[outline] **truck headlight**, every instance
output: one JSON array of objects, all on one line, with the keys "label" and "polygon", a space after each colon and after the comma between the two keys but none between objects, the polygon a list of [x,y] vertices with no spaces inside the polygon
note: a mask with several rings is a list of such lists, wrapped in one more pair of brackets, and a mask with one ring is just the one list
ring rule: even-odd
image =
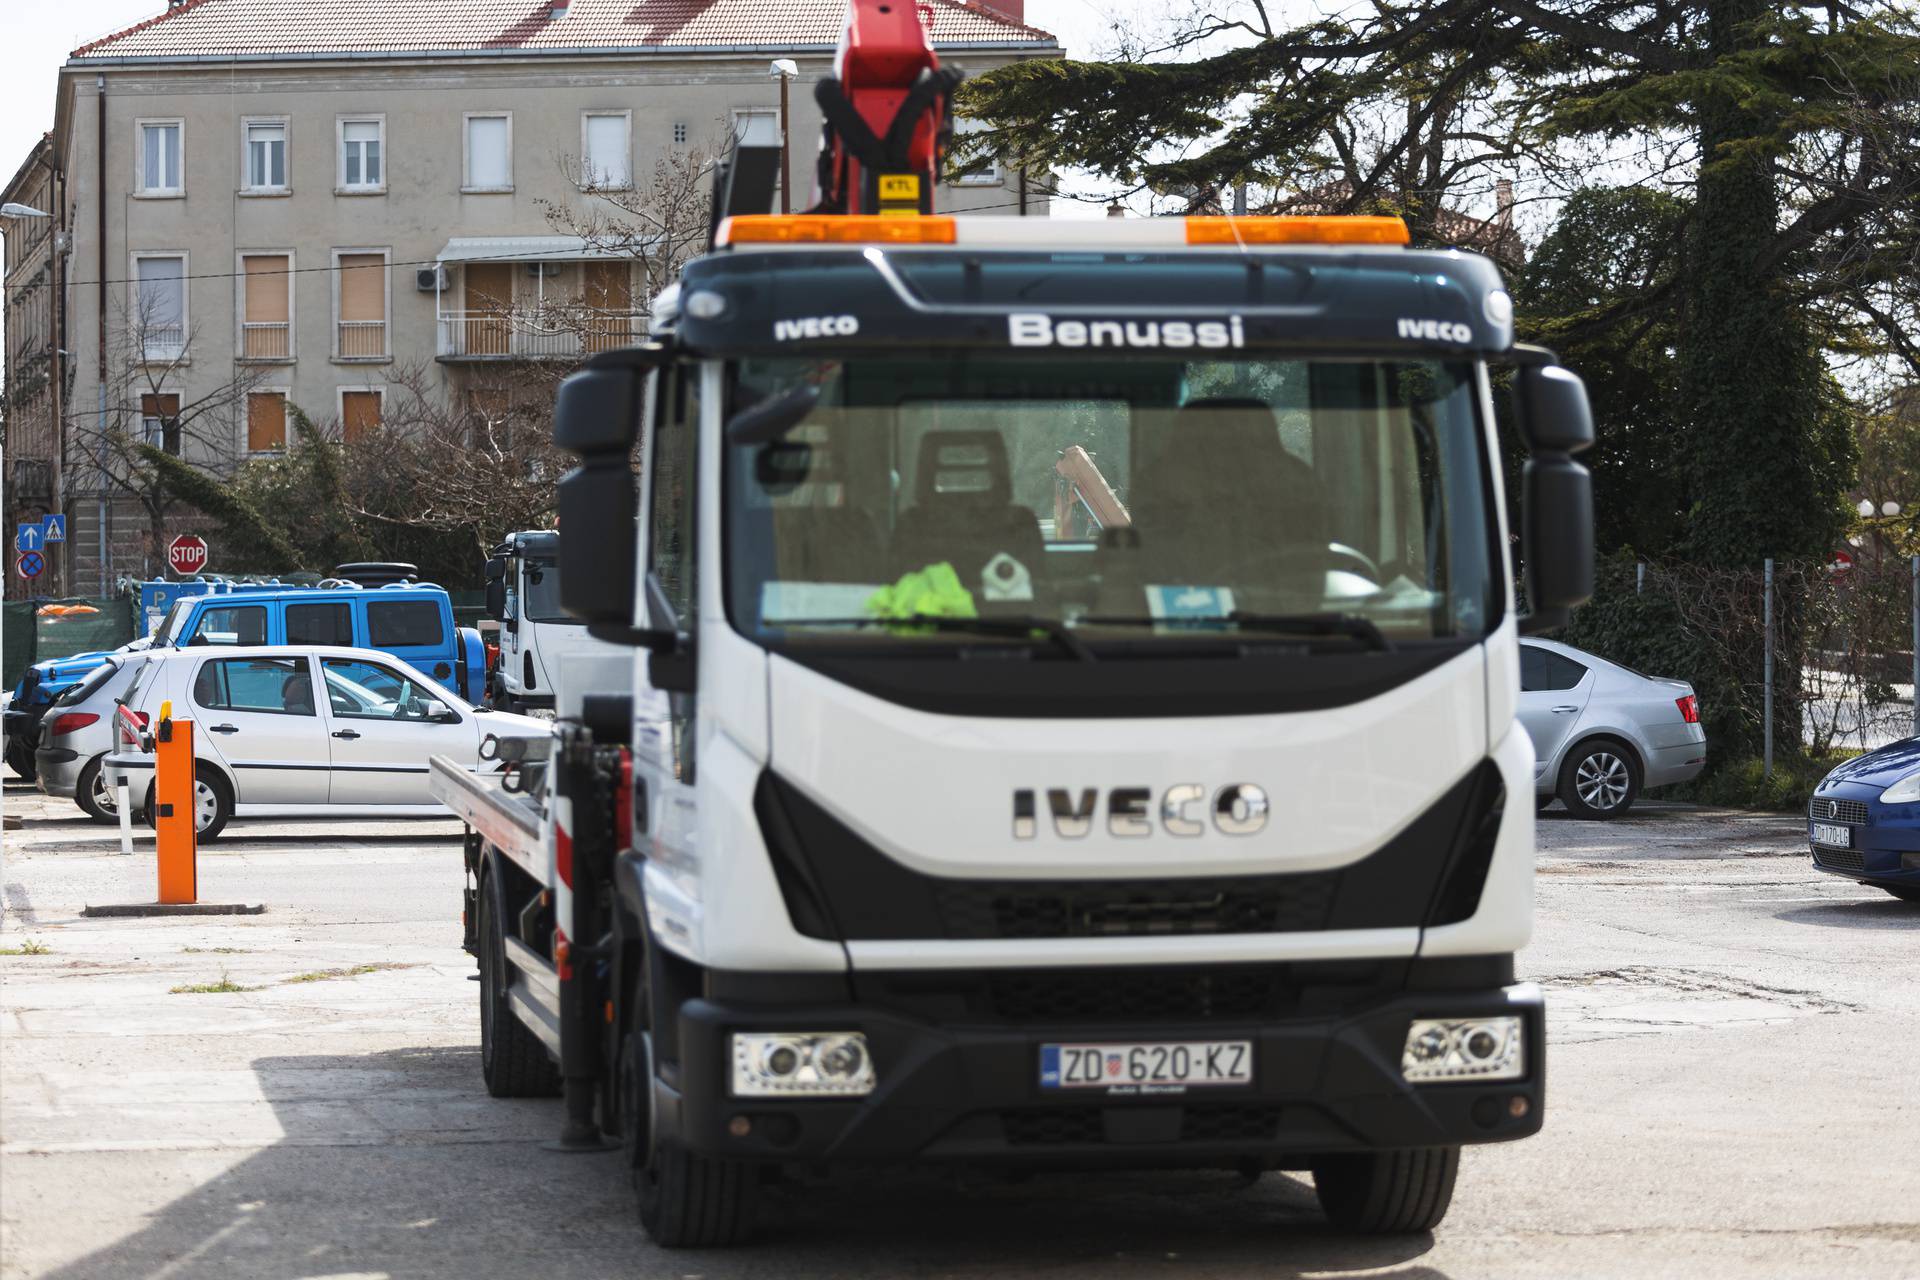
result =
[{"label": "truck headlight", "polygon": [[1414,1020],[1410,1025],[1403,1050],[1402,1075],[1409,1083],[1463,1080],[1502,1080],[1519,1078],[1525,1071],[1523,1022],[1518,1016],[1504,1016],[1487,1018]]},{"label": "truck headlight", "polygon": [[801,1096],[860,1096],[872,1092],[876,1083],[871,1056],[864,1035],[857,1032],[808,1033],[736,1033],[732,1035],[732,1094],[737,1097]]}]

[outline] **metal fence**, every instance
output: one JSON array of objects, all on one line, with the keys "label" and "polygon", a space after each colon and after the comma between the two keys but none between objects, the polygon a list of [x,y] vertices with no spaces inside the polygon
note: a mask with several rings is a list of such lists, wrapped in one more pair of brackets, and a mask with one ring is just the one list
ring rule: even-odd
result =
[{"label": "metal fence", "polygon": [[134,603],[130,597],[123,595],[104,597],[72,597],[6,602],[0,609],[0,683],[12,690],[28,666],[40,661],[68,657],[78,653],[116,648],[135,637]]},{"label": "metal fence", "polygon": [[1870,549],[1849,565],[1766,559],[1735,569],[1614,560],[1601,565],[1594,602],[1577,612],[1565,640],[1656,676],[1683,678],[1696,685],[1710,733],[1738,755],[1758,755],[1770,774],[1775,756],[1788,750],[1818,755],[1868,750],[1920,732],[1920,558],[1873,554]]}]

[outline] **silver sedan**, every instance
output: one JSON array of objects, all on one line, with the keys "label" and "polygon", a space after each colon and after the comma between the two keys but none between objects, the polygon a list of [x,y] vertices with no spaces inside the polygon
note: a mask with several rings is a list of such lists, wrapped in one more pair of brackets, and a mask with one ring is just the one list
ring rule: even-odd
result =
[{"label": "silver sedan", "polygon": [[1706,741],[1695,690],[1683,680],[1651,677],[1559,642],[1530,638],[1521,642],[1521,688],[1518,713],[1534,744],[1536,804],[1544,810],[1557,796],[1575,817],[1610,818],[1627,812],[1643,789],[1688,781],[1698,775],[1706,762]]}]

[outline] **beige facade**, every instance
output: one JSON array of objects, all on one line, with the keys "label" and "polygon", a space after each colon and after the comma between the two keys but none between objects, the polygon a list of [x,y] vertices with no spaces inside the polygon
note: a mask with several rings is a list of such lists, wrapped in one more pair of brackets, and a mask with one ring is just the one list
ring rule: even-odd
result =
[{"label": "beige facade", "polygon": [[[0,216],[0,238],[4,239],[5,350],[4,355],[5,424],[4,516],[8,539],[19,522],[38,520],[53,509],[58,477],[59,358],[56,326],[56,228],[52,217]],[[0,195],[0,201],[51,214],[57,202],[51,137],[46,137],[35,146]],[[8,598],[50,592],[57,585],[51,572],[30,583],[19,576],[9,555],[4,591]]]},{"label": "beige facade", "polygon": [[[77,57],[64,68],[53,144],[67,183],[63,217],[72,232],[67,310],[75,382],[69,401],[69,444],[138,423],[152,442],[214,468],[284,444],[286,404],[352,435],[368,430],[397,386],[424,386],[450,407],[487,404],[504,366],[566,361],[643,335],[650,283],[644,264],[607,255],[603,239],[580,231],[636,222],[616,205],[647,207],[657,173],[685,176],[689,154],[717,150],[730,134],[776,139],[779,83],[768,74],[771,56],[795,57],[791,134],[796,208],[809,200],[820,121],[808,89],[831,65],[827,50],[609,55],[441,55],[197,61]],[[1014,175],[997,174],[940,192],[941,208],[1045,215],[1045,199]],[[1058,48],[1036,41],[1027,48],[941,48],[942,58],[974,71]],[[154,571],[154,531],[142,531],[110,566],[88,562],[91,577]],[[582,190],[583,180],[628,191],[608,197]],[[555,301],[572,307],[573,323],[550,322]],[[107,522],[144,519],[132,509],[107,512]],[[170,413],[191,418],[169,435]]]}]

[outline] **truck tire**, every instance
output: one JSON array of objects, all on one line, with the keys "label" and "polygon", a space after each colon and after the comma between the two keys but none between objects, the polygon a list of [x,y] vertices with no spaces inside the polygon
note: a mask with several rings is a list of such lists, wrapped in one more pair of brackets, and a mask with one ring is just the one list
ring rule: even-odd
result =
[{"label": "truck tire", "polygon": [[652,1123],[653,1064],[649,1029],[650,1001],[644,986],[634,1001],[634,1024],[624,1044],[619,1073],[623,1145],[635,1192],[639,1220],[651,1239],[663,1248],[725,1247],[743,1242],[752,1231],[758,1195],[758,1167],[693,1154],[662,1140]]},{"label": "truck tire", "polygon": [[1365,1234],[1403,1234],[1430,1231],[1442,1221],[1449,1207],[1461,1159],[1458,1146],[1365,1153],[1345,1153],[1320,1156],[1312,1164],[1316,1193],[1331,1224],[1339,1230]]},{"label": "truck tire", "polygon": [[494,1097],[549,1097],[561,1092],[558,1070],[540,1039],[514,1015],[507,997],[510,981],[501,922],[504,916],[496,874],[487,874],[480,893],[480,998],[482,1070],[489,1094]]},{"label": "truck tire", "polygon": [[30,783],[37,780],[37,764],[34,757],[34,746],[23,737],[16,735],[11,735],[6,738],[5,753],[5,763],[23,780]]}]

